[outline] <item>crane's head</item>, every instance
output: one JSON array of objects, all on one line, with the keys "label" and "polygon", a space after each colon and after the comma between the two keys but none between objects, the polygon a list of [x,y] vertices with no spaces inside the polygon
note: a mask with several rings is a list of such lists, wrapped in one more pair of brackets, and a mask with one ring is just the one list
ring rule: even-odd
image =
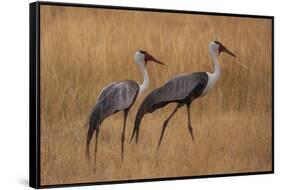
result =
[{"label": "crane's head", "polygon": [[229,51],[224,45],[217,41],[212,41],[209,45],[209,46],[210,51],[217,53],[217,55],[221,55],[219,54],[223,52],[228,54],[234,57],[236,57],[236,55]]},{"label": "crane's head", "polygon": [[135,59],[136,63],[141,63],[145,65],[146,67],[146,64],[150,61],[152,61],[159,64],[163,65],[165,64],[160,61],[156,59],[151,55],[147,53],[147,52],[143,50],[138,50],[140,51],[137,51],[135,55]]}]

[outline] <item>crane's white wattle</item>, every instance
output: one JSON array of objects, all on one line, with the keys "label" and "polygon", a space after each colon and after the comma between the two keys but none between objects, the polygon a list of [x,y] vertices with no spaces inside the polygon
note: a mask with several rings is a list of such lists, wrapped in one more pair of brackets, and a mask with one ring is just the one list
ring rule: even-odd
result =
[{"label": "crane's white wattle", "polygon": [[143,75],[144,79],[143,78],[143,83],[141,84],[139,84],[139,90],[138,97],[140,97],[140,95],[148,89],[149,83],[149,78],[144,62],[145,64],[145,55],[141,53],[138,50],[135,55],[135,60],[136,64],[138,64]]},{"label": "crane's white wattle", "polygon": [[201,95],[202,96],[204,96],[207,92],[213,88],[218,80],[219,80],[221,72],[220,70],[220,66],[217,59],[217,54],[219,46],[216,43],[212,42],[209,45],[209,49],[214,65],[214,69],[215,67],[214,73],[212,73],[206,72],[208,76],[208,82],[206,86]]}]

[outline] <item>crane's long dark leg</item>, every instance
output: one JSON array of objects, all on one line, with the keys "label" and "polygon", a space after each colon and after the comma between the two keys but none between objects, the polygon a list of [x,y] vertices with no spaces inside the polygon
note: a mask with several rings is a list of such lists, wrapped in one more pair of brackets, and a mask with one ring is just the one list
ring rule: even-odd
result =
[{"label": "crane's long dark leg", "polygon": [[191,135],[193,141],[195,141],[193,134],[193,130],[191,124],[191,120],[190,111],[191,103],[187,103],[186,105],[188,114],[188,129]]},{"label": "crane's long dark leg", "polygon": [[164,134],[166,128],[169,121],[177,111],[183,104],[182,103],[178,103],[176,107],[166,120],[164,121],[162,129],[161,134],[158,145],[158,149],[160,147]]},{"label": "crane's long dark leg", "polygon": [[130,109],[126,109],[125,111],[124,109],[124,118],[123,129],[121,137],[121,160],[123,163],[124,155],[124,145],[125,137],[126,123],[127,118],[129,110]]},{"label": "crane's long dark leg", "polygon": [[94,170],[96,166],[97,155],[97,153],[98,147],[97,149],[98,145],[98,140],[99,130],[99,126],[96,130],[96,135],[95,148],[94,164]]}]

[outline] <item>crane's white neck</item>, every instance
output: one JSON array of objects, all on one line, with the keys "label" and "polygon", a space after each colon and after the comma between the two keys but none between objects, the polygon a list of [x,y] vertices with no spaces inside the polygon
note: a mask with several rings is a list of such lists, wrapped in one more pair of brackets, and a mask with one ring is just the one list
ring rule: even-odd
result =
[{"label": "crane's white neck", "polygon": [[219,78],[221,73],[220,66],[218,62],[217,56],[216,52],[212,49],[210,49],[210,53],[214,64],[214,73],[212,73],[212,74],[216,80],[216,82]]},{"label": "crane's white neck", "polygon": [[201,95],[202,96],[203,96],[210,90],[214,87],[220,76],[221,71],[220,70],[220,66],[217,59],[217,55],[215,50],[211,47],[210,48],[210,52],[214,65],[214,72],[212,73],[208,73],[207,71],[208,78],[208,82],[206,86]]},{"label": "crane's white neck", "polygon": [[149,77],[144,64],[143,63],[139,63],[141,71],[143,75],[144,79],[143,78],[143,82],[140,86],[140,88],[139,95],[140,95],[145,91],[148,89],[149,83]]}]

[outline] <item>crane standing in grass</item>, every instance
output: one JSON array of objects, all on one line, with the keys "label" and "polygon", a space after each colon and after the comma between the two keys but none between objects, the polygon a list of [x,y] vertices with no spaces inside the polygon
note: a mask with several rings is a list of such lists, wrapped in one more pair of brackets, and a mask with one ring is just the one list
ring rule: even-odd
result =
[{"label": "crane standing in grass", "polygon": [[204,72],[197,72],[189,74],[185,74],[179,75],[172,79],[168,81],[162,86],[156,89],[146,96],[144,100],[141,104],[136,115],[134,125],[134,129],[131,137],[131,141],[135,135],[136,143],[138,142],[139,132],[141,121],[145,114],[154,112],[154,111],[163,107],[172,102],[177,103],[176,107],[173,111],[164,122],[163,125],[158,145],[158,149],[161,144],[165,130],[169,121],[177,111],[182,106],[186,105],[188,116],[188,129],[194,142],[193,130],[192,130],[190,114],[190,107],[193,100],[197,98],[205,95],[208,91],[214,87],[220,76],[220,66],[218,62],[218,57],[222,51],[229,54],[232,56],[237,57],[223,46],[220,42],[216,41],[212,41],[209,45],[209,49],[214,65],[215,69],[214,73]]},{"label": "crane standing in grass", "polygon": [[135,53],[135,63],[139,66],[144,77],[143,84],[139,84],[133,80],[125,80],[112,83],[103,88],[99,96],[96,104],[93,108],[92,112],[89,119],[86,146],[86,154],[89,159],[90,157],[90,153],[89,146],[94,133],[96,133],[95,152],[95,162],[96,160],[98,142],[98,138],[100,126],[104,119],[115,113],[122,111],[124,112],[124,120],[123,129],[121,137],[121,159],[123,160],[124,147],[125,133],[127,116],[129,111],[131,107],[134,103],[137,97],[144,92],[148,88],[149,82],[149,78],[148,74],[146,70],[146,64],[151,61],[164,65],[164,64],[156,59],[145,51],[140,50]]}]

